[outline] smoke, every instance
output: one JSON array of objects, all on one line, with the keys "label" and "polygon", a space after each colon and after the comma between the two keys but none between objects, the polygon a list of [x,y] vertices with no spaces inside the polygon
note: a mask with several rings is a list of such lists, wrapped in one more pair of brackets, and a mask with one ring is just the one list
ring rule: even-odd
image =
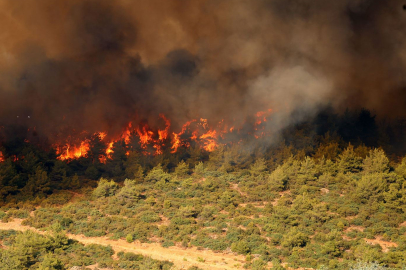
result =
[{"label": "smoke", "polygon": [[112,135],[119,133],[129,121],[146,121],[152,125],[162,125],[158,115],[163,112],[171,121],[174,129],[179,131],[182,124],[194,118],[206,118],[213,123],[222,120],[240,124],[259,110],[274,109],[273,129],[278,130],[299,119],[291,117],[293,111],[300,110],[302,118],[314,114],[322,107],[329,104],[338,110],[348,107],[369,109],[383,116],[406,116],[405,76],[406,66],[406,14],[401,1],[367,0],[326,1],[322,0],[275,0],[253,1],[235,0],[175,1],[83,0],[59,1],[46,0],[30,1],[0,0],[0,125],[21,124],[32,127],[54,139],[77,135],[83,132],[107,131]]}]

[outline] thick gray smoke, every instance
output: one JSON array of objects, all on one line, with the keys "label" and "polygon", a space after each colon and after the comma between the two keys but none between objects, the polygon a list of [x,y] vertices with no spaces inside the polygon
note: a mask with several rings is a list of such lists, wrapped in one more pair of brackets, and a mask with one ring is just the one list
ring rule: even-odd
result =
[{"label": "thick gray smoke", "polygon": [[194,118],[205,118],[214,123],[222,119],[239,123],[259,111],[271,108],[275,111],[274,122],[281,128],[292,122],[291,113],[299,108],[305,116],[313,114],[322,106],[331,105],[338,109],[363,107],[386,116],[406,116],[406,86],[405,75],[406,67],[406,15],[402,1],[364,0],[327,1],[323,0],[267,0],[249,1],[241,0],[207,1],[159,0],[138,1],[76,0],[65,1],[43,0],[0,0],[0,125],[14,124],[20,116],[29,125],[51,137],[76,135],[84,130],[91,132],[106,130],[111,134],[118,133],[130,121],[146,121],[153,125],[161,125],[158,116],[161,112],[171,119],[173,127],[177,130],[185,122]]}]

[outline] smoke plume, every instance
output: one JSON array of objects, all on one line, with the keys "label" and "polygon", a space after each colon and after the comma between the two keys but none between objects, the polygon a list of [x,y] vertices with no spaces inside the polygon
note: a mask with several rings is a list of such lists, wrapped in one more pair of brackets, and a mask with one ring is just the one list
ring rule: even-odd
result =
[{"label": "smoke plume", "polygon": [[81,131],[93,132],[106,130],[110,134],[119,133],[129,121],[145,121],[152,125],[163,125],[158,117],[161,113],[171,120],[173,128],[178,131],[187,120],[205,118],[214,124],[222,120],[240,124],[258,111],[272,109],[274,113],[273,128],[279,129],[296,120],[291,117],[293,111],[300,110],[303,116],[315,114],[321,107],[329,105],[339,110],[345,108],[366,108],[384,116],[406,116],[406,76],[406,14],[401,1],[365,0],[328,1],[322,0],[278,0],[246,1],[242,0],[206,1],[157,0],[139,1],[78,0],[64,1],[42,0],[0,0],[0,125],[21,124],[32,127],[53,139],[63,136],[77,136]]}]

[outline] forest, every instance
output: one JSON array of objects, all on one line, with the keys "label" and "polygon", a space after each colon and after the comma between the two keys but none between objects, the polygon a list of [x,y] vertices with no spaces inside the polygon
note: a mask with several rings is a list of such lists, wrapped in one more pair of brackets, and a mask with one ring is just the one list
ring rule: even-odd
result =
[{"label": "forest", "polygon": [[390,123],[380,122],[367,110],[337,115],[327,111],[319,114],[315,119],[297,124],[284,130],[278,143],[266,144],[265,138],[233,144],[219,145],[212,153],[192,146],[173,154],[169,150],[161,155],[148,155],[135,150],[127,154],[125,141],[114,144],[112,155],[104,163],[99,161],[106,147],[97,135],[93,137],[91,149],[87,155],[75,160],[61,161],[53,149],[49,150],[17,139],[3,143],[1,149],[6,159],[0,163],[1,202],[0,219],[5,223],[22,218],[22,224],[48,233],[44,235],[33,232],[1,231],[0,269],[67,269],[74,266],[84,267],[97,264],[99,268],[118,269],[172,269],[173,264],[130,253],[120,253],[112,260],[113,250],[100,245],[86,246],[67,237],[66,234],[122,239],[127,242],[158,243],[163,247],[194,248],[246,256],[244,262],[236,262],[235,269],[297,269],[301,267],[316,269],[403,269],[406,265],[406,159],[402,142],[405,126],[401,120]]},{"label": "forest", "polygon": [[0,219],[0,270],[229,270],[238,269],[267,270],[379,270],[406,269],[406,19],[406,0],[266,0],[256,1],[216,0],[194,1],[172,0],[68,0],[0,0]]}]

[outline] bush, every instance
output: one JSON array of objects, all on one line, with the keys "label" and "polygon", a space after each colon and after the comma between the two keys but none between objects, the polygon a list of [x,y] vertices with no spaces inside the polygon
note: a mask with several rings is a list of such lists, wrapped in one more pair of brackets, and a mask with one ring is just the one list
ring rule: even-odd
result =
[{"label": "bush", "polygon": [[361,202],[366,203],[370,199],[383,200],[383,193],[388,187],[386,179],[385,174],[381,173],[372,173],[370,174],[363,175],[361,179],[358,183],[356,188],[354,191],[354,196]]},{"label": "bush", "polygon": [[114,180],[109,181],[103,178],[101,178],[96,189],[93,190],[93,196],[97,198],[105,197],[109,197],[115,195],[115,194],[119,188],[118,184],[113,181]]},{"label": "bush", "polygon": [[126,240],[128,243],[132,243],[134,241],[133,236],[132,234],[127,234],[126,239]]},{"label": "bush", "polygon": [[293,228],[285,235],[282,242],[282,246],[291,248],[296,247],[304,247],[307,243],[309,240],[308,236],[307,236],[296,228]]},{"label": "bush", "polygon": [[279,166],[271,173],[268,179],[269,187],[270,185],[271,190],[276,191],[281,191],[285,189],[287,183],[288,177],[281,166]]},{"label": "bush", "polygon": [[141,220],[146,223],[152,223],[161,221],[161,217],[160,219],[159,215],[152,211],[145,211],[140,214],[140,220]]},{"label": "bush", "polygon": [[139,201],[141,195],[138,189],[137,190],[136,182],[133,180],[125,179],[124,184],[124,185],[121,189],[116,196],[119,200],[125,203],[131,203],[138,202],[138,199]]},{"label": "bush", "polygon": [[162,247],[166,247],[167,248],[168,247],[175,246],[175,243],[174,242],[170,240],[167,240],[162,243]]},{"label": "bush", "polygon": [[390,167],[389,166],[389,160],[382,149],[375,149],[370,151],[368,157],[365,158],[363,162],[363,171],[365,174],[378,172],[376,173],[385,173],[389,172]]},{"label": "bush", "polygon": [[159,165],[155,167],[149,172],[145,178],[146,181],[155,182],[164,181],[162,182],[167,182],[170,180],[171,176],[171,175],[165,172],[164,171],[161,164],[159,164]]},{"label": "bush", "polygon": [[175,172],[174,172],[176,176],[181,178],[187,176],[189,171],[189,166],[183,161],[181,161],[175,169]]},{"label": "bush", "polygon": [[250,249],[246,241],[242,240],[236,242],[231,245],[231,250],[234,252],[245,255],[249,253],[250,251]]}]

